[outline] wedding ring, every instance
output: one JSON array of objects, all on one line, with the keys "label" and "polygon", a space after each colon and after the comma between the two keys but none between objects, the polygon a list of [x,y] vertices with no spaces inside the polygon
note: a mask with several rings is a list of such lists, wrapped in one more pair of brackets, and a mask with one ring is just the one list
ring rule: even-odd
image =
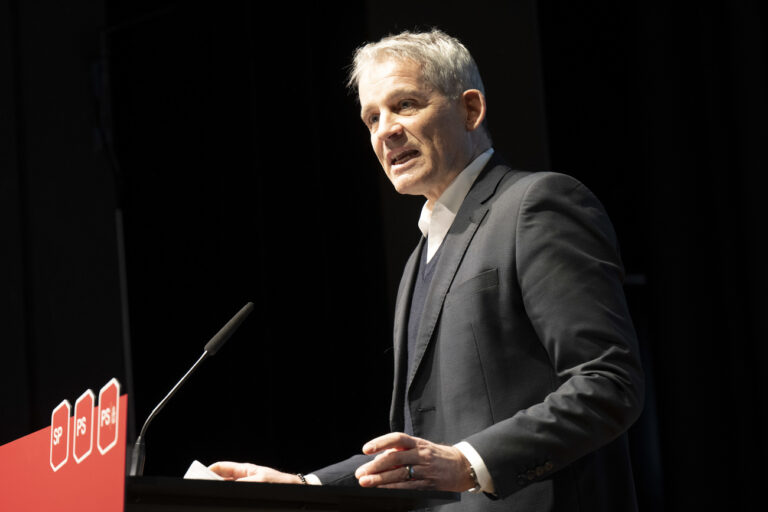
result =
[{"label": "wedding ring", "polygon": [[415,478],[414,471],[414,467],[411,465],[406,465],[407,473],[407,481],[414,480]]}]

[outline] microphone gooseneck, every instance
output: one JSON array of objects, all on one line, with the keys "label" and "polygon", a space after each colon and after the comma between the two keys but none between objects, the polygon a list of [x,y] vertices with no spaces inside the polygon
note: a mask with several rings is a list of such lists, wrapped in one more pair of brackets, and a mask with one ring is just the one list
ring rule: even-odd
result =
[{"label": "microphone gooseneck", "polygon": [[204,360],[210,355],[214,355],[231,336],[253,310],[254,306],[252,302],[248,302],[245,306],[228,321],[205,345],[203,354],[199,358],[152,411],[144,423],[132,449],[129,470],[129,476],[142,476],[146,454],[145,443],[145,433],[150,423],[181,386]]}]

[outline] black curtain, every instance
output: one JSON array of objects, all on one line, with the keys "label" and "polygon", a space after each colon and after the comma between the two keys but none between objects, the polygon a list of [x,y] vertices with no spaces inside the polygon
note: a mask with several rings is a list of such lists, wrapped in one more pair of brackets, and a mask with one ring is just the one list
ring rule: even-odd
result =
[{"label": "black curtain", "polygon": [[[706,507],[747,510],[759,503],[766,477],[766,384],[761,367],[766,358],[766,255],[763,240],[767,231],[762,199],[767,158],[765,2],[650,3],[568,2],[540,1],[544,73],[553,168],[578,175],[603,198],[620,234],[625,262],[637,285],[627,289],[630,299],[643,305],[634,311],[649,358],[646,367],[655,389],[647,406],[656,407],[661,463],[655,475],[661,479],[668,510],[687,510]],[[662,503],[652,496],[655,509]]]},{"label": "black curtain", "polygon": [[104,26],[104,6],[97,2],[72,4],[2,0],[0,4],[0,344],[0,407],[4,414],[0,426],[0,444],[50,425],[51,412],[64,398],[73,403],[88,387],[97,392],[113,376],[126,383],[122,344],[116,255],[114,183],[97,132],[97,71],[99,59],[99,28]]},{"label": "black curtain", "polygon": [[351,8],[320,6],[297,9],[294,5],[220,4],[212,2],[176,2],[161,6],[112,1],[108,12],[111,22],[109,42],[115,148],[123,173],[137,422],[141,422],[201,352],[204,342],[248,300],[256,303],[256,311],[237,334],[182,390],[148,431],[146,474],[181,475],[194,457],[208,463],[223,459],[246,460],[306,472],[343,454],[357,453],[367,438],[387,430],[388,388],[370,383],[391,383],[391,362],[381,229],[379,219],[377,177],[354,101],[345,93],[344,78],[349,54],[364,36],[361,31],[328,29],[340,20],[361,17]]}]

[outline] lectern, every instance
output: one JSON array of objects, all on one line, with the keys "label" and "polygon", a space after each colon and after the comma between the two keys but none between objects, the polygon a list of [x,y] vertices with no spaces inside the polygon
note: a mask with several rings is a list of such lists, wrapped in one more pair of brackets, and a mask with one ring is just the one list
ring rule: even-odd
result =
[{"label": "lectern", "polygon": [[213,512],[302,511],[306,512],[349,511],[406,511],[432,507],[458,501],[461,496],[457,493],[438,491],[418,491],[353,487],[344,487],[195,480],[186,480],[178,478],[150,477],[128,477],[126,481],[125,512]]}]

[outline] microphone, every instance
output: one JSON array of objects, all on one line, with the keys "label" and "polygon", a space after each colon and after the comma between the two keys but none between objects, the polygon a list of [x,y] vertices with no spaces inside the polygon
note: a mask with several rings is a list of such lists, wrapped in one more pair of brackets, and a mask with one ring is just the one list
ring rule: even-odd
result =
[{"label": "microphone", "polygon": [[143,472],[146,453],[144,436],[149,424],[170,399],[200,364],[204,360],[210,355],[214,355],[232,335],[254,309],[253,303],[249,302],[228,321],[206,344],[202,355],[153,410],[146,420],[135,442],[131,455],[129,470],[129,476],[142,476]]}]

